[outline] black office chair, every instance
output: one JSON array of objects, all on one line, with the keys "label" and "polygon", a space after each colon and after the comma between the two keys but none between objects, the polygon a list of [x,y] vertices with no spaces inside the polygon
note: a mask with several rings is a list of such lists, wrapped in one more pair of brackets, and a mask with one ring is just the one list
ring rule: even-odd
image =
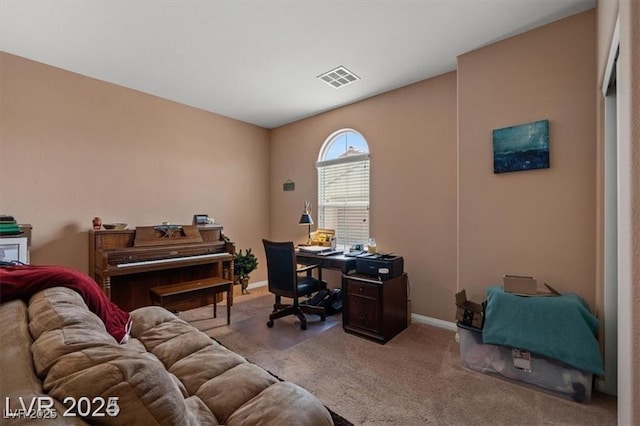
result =
[{"label": "black office chair", "polygon": [[[302,330],[306,330],[308,324],[304,313],[320,315],[321,322],[326,319],[326,312],[324,307],[311,305],[299,302],[299,297],[310,295],[326,288],[326,283],[312,276],[312,270],[318,268],[318,265],[311,265],[298,269],[293,242],[274,242],[263,239],[266,257],[268,273],[268,290],[275,295],[275,301],[273,311],[269,316],[268,327],[273,327],[275,319],[290,315],[296,315],[300,321]],[[293,304],[284,304],[280,301],[282,297],[293,298]]]}]

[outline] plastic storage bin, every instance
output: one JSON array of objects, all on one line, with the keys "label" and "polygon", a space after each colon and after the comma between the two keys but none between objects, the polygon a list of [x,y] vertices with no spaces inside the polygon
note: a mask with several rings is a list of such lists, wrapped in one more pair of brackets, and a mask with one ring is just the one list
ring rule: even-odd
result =
[{"label": "plastic storage bin", "polygon": [[564,398],[583,403],[590,403],[593,378],[592,373],[579,370],[561,362],[536,354],[508,347],[495,345],[483,344],[481,330],[472,328],[458,323],[459,340],[462,366],[472,370],[495,376],[516,383],[525,385]]}]

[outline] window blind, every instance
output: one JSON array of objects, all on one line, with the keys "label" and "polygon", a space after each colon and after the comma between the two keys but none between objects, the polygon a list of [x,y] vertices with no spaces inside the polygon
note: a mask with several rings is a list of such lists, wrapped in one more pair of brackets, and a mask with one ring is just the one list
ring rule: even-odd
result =
[{"label": "window blind", "polygon": [[317,163],[318,177],[318,222],[320,228],[336,230],[337,245],[344,249],[356,243],[366,243],[369,237],[369,194],[370,160],[368,154],[349,156]]}]

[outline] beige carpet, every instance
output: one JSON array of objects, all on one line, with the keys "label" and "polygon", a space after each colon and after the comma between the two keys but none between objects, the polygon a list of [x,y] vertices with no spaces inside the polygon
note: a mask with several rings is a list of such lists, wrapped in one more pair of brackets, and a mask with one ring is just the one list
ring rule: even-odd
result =
[{"label": "beige carpet", "polygon": [[313,316],[309,316],[308,329],[303,332],[294,316],[277,320],[273,329],[265,325],[274,300],[262,287],[247,295],[236,297],[231,316],[231,325],[227,326],[223,315],[213,320],[211,307],[182,312],[180,316],[233,350],[285,380],[295,382],[313,393],[327,406],[356,425],[584,425],[617,425],[615,398],[593,391],[591,404],[580,404],[462,368],[454,332],[416,323],[384,345],[345,333],[342,328],[340,315],[329,316],[324,324]]}]

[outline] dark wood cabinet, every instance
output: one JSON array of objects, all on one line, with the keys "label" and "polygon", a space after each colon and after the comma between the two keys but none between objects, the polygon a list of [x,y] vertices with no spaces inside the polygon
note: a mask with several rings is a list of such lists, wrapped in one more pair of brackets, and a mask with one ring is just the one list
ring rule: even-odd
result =
[{"label": "dark wood cabinet", "polygon": [[407,273],[384,281],[377,280],[371,276],[355,274],[351,275],[343,275],[342,284],[344,297],[343,322],[344,331],[365,337],[384,344],[407,327]]}]

